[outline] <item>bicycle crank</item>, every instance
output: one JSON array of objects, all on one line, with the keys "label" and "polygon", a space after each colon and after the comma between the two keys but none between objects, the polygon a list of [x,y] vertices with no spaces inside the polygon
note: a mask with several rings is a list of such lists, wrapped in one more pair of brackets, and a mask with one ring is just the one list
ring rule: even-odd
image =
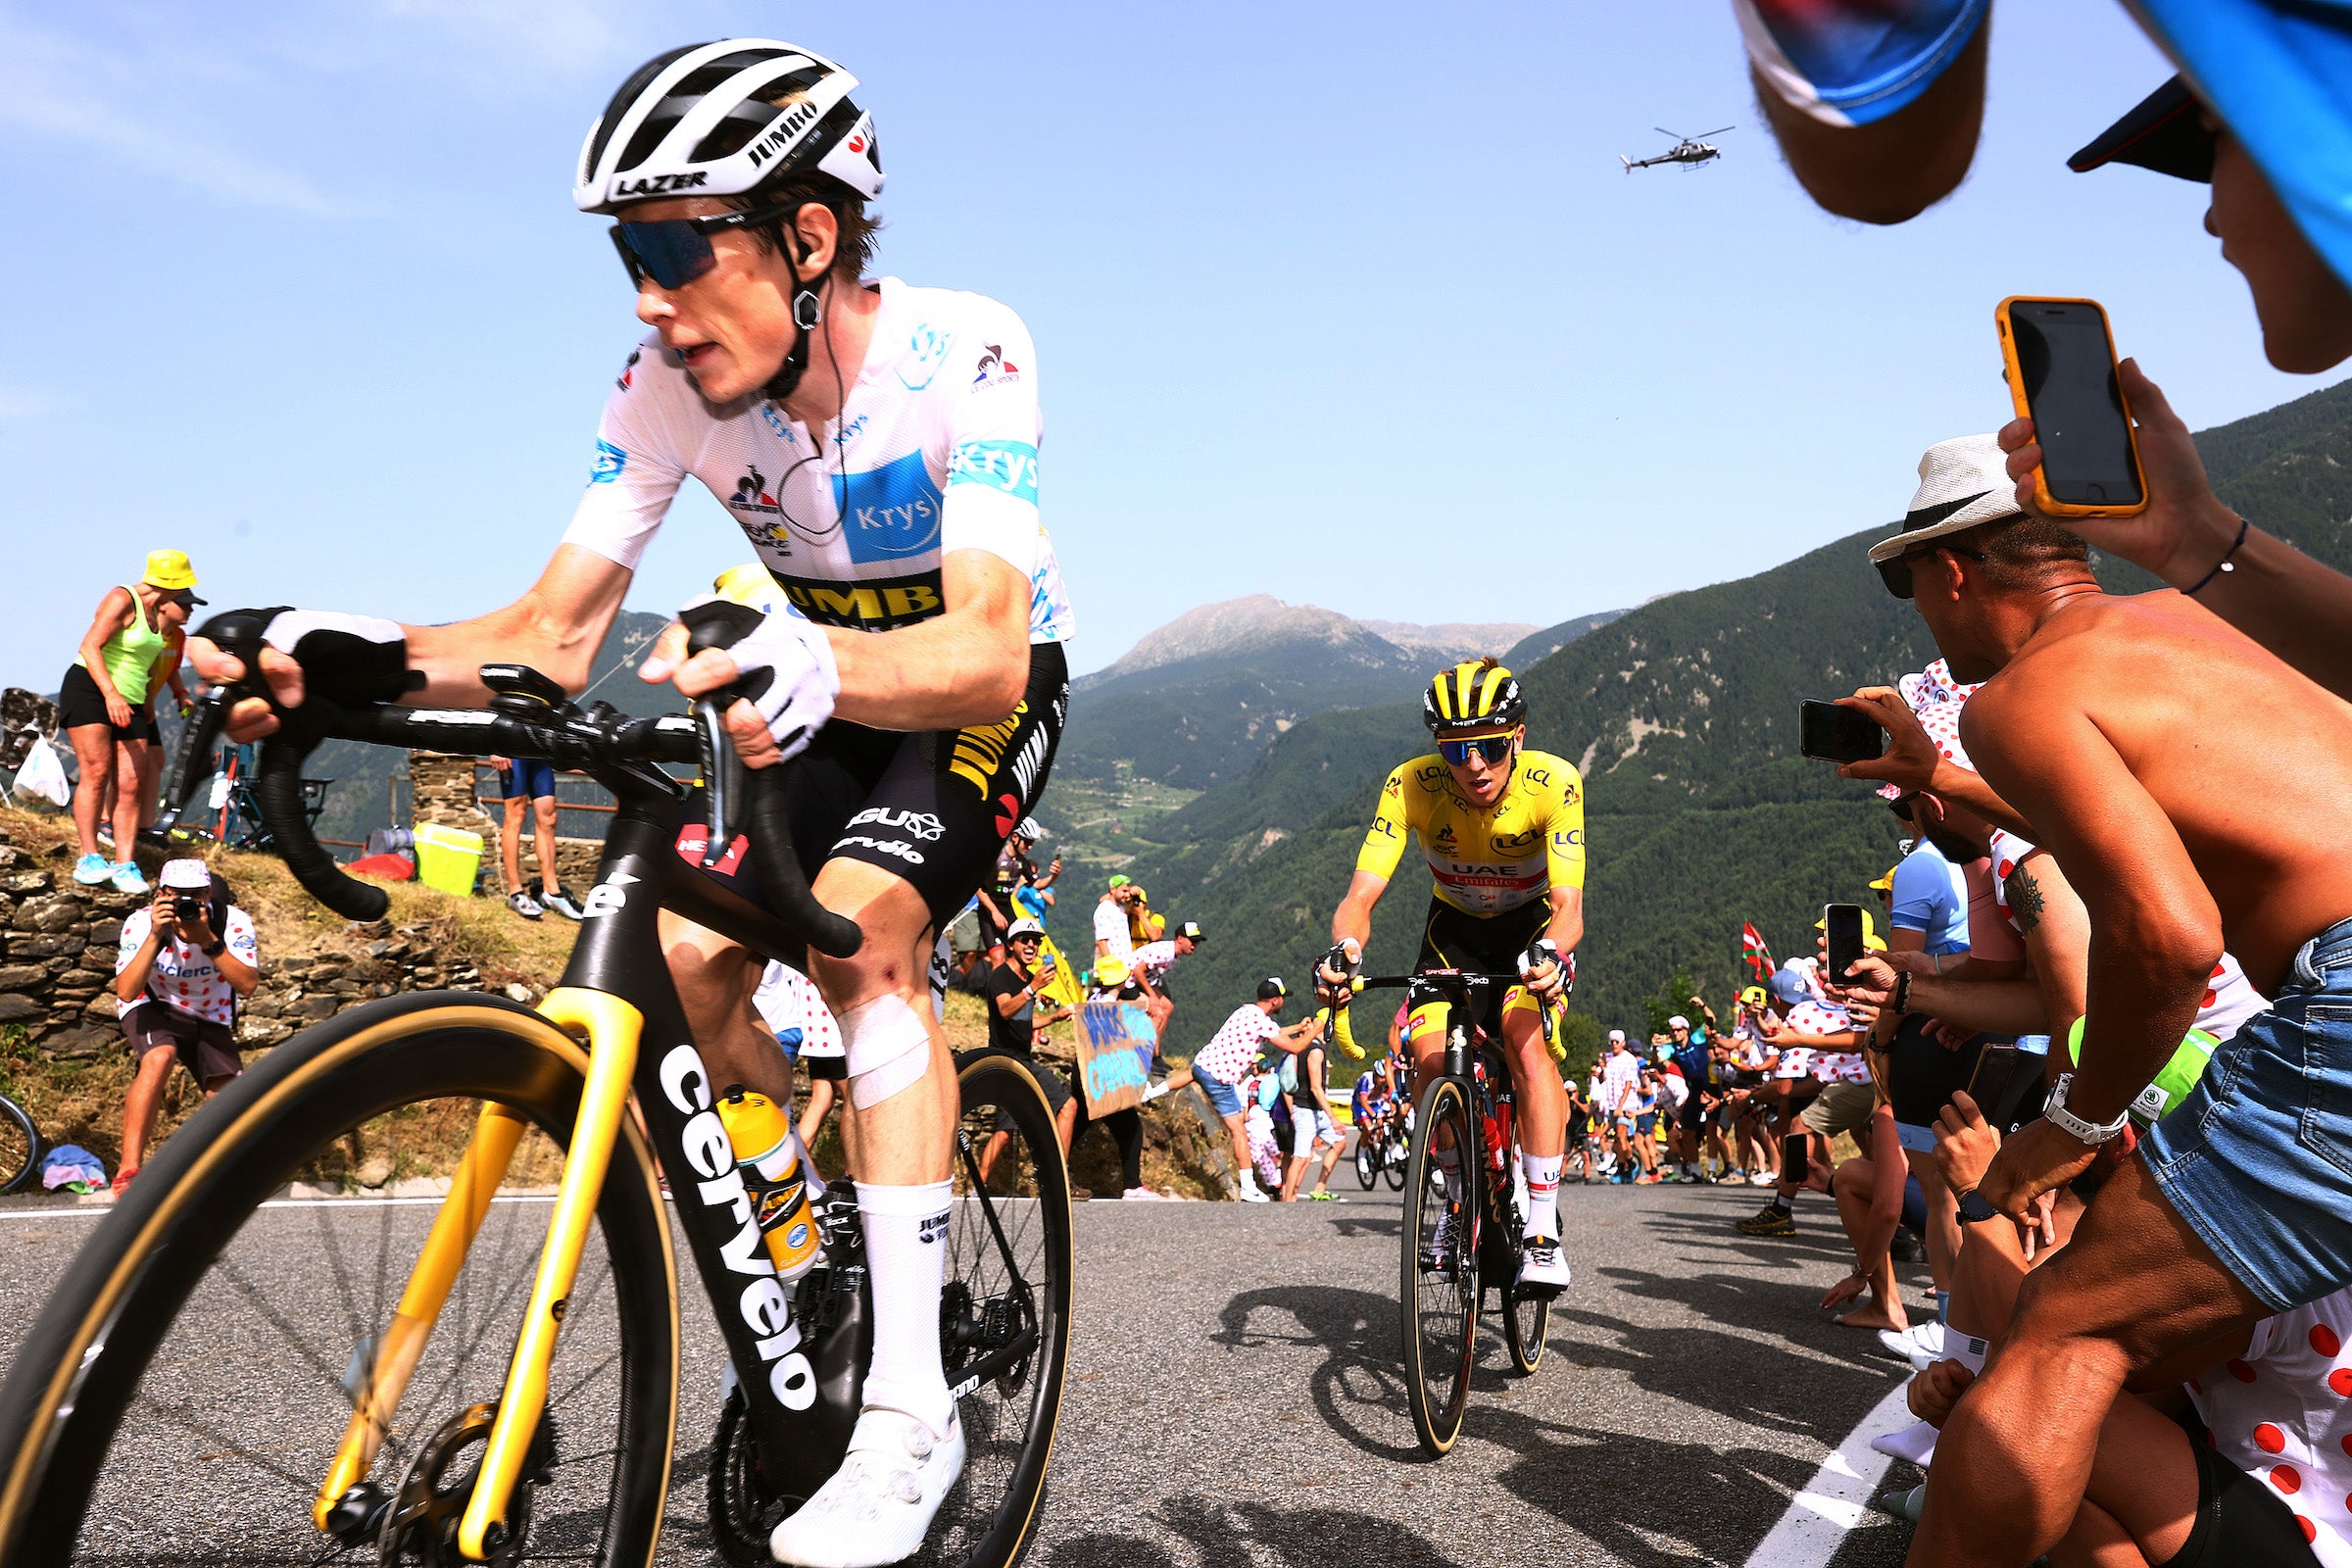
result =
[{"label": "bicycle crank", "polygon": [[[384,1511],[378,1543],[380,1565],[414,1565],[417,1568],[470,1568],[456,1543],[459,1525],[478,1479],[481,1455],[497,1411],[495,1401],[473,1404],[448,1420],[418,1448]],[[546,1482],[555,1456],[554,1417],[543,1415],[530,1446],[503,1528],[494,1527],[489,1564],[509,1564],[518,1560],[529,1533],[531,1489]]]}]

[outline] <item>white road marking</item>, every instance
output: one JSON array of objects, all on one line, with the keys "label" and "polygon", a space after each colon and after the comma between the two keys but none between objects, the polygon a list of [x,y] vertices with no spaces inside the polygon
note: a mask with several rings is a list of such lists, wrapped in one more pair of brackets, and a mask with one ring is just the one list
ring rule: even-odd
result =
[{"label": "white road marking", "polygon": [[1793,1496],[1785,1515],[1746,1559],[1745,1568],[1823,1568],[1835,1555],[1847,1534],[1865,1519],[1872,1496],[1892,1460],[1869,1447],[1872,1438],[1907,1427],[1913,1420],[1904,1398],[1905,1385],[1897,1384],[1824,1461],[1808,1485]]}]

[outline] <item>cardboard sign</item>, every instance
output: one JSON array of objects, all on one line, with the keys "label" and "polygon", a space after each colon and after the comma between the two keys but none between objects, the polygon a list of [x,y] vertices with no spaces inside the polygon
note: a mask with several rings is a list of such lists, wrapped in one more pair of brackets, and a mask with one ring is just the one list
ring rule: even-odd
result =
[{"label": "cardboard sign", "polygon": [[1091,1119],[1140,1105],[1156,1050],[1155,1032],[1148,1014],[1138,1005],[1103,1000],[1083,1003],[1076,1015],[1076,1061],[1080,1087]]}]

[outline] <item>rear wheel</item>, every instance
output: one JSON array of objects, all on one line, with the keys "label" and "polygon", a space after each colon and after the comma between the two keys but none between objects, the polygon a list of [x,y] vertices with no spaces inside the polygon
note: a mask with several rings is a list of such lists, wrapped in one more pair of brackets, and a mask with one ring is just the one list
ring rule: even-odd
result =
[{"label": "rear wheel", "polygon": [[1378,1130],[1358,1127],[1352,1162],[1361,1188],[1370,1192],[1380,1180],[1380,1165],[1387,1155],[1387,1141],[1376,1135]]},{"label": "rear wheel", "polygon": [[1502,1285],[1500,1295],[1506,1347],[1514,1369],[1523,1376],[1534,1374],[1544,1360],[1551,1304],[1550,1297],[1521,1294],[1514,1283],[1507,1282]]},{"label": "rear wheel", "polygon": [[1405,1184],[1409,1150],[1406,1138],[1399,1130],[1392,1130],[1383,1143],[1383,1160],[1386,1180],[1391,1190],[1399,1192]]},{"label": "rear wheel", "polygon": [[[1028,1065],[1004,1054],[981,1052],[958,1058],[961,1110],[953,1159],[954,1190],[941,1315],[943,1359],[968,1447],[965,1467],[912,1563],[949,1568],[1007,1568],[1018,1561],[1035,1534],[1066,1377],[1073,1255],[1069,1184],[1052,1109]],[[760,1479],[739,1393],[723,1408],[709,1481],[712,1535],[722,1558],[740,1568],[769,1564],[768,1536],[787,1510]],[[823,1478],[800,1478],[795,1491],[805,1494]],[[998,1132],[1008,1135],[1003,1146],[990,1150]]]},{"label": "rear wheel", "polygon": [[[1481,1293],[1478,1261],[1479,1163],[1469,1105],[1459,1079],[1440,1077],[1423,1092],[1408,1160],[1405,1190],[1409,1195],[1402,1230],[1399,1298],[1408,1402],[1423,1447],[1434,1457],[1447,1452],[1460,1432],[1470,1380]],[[1442,1147],[1457,1155],[1459,1196],[1450,1197],[1436,1154]]]},{"label": "rear wheel", "polygon": [[[311,1510],[352,1415],[352,1391],[368,1386],[418,1250],[441,1205],[428,1181],[400,1197],[399,1176],[448,1170],[486,1102],[506,1106],[525,1123],[508,1182],[552,1184],[577,1112],[586,1054],[535,1013],[498,998],[424,993],[357,1007],[279,1046],[170,1138],[77,1255],[22,1348],[0,1398],[0,1559],[17,1566],[74,1562],[455,1561],[455,1516],[470,1494],[489,1403],[500,1396],[552,1209],[548,1199],[511,1191],[492,1200],[417,1360],[346,1532],[321,1534]],[[651,1563],[672,1449],[677,1344],[673,1269],[653,1156],[624,1119],[551,1369],[547,1413],[511,1507],[502,1563],[560,1557],[632,1568]],[[379,1195],[337,1200],[364,1173]],[[330,1197],[287,1196],[298,1179]]]},{"label": "rear wheel", "polygon": [[12,1101],[0,1095],[0,1194],[14,1192],[31,1179],[41,1152],[41,1143],[36,1129],[29,1116]]}]

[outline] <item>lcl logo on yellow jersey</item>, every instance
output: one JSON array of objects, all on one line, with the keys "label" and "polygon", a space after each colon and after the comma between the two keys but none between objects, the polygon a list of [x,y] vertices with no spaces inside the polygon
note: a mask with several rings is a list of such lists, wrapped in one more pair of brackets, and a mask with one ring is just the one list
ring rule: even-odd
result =
[{"label": "lcl logo on yellow jersey", "polygon": [[1494,851],[1497,856],[1508,857],[1522,856],[1532,851],[1544,841],[1544,833],[1541,826],[1515,833],[1494,835],[1492,840]]}]

